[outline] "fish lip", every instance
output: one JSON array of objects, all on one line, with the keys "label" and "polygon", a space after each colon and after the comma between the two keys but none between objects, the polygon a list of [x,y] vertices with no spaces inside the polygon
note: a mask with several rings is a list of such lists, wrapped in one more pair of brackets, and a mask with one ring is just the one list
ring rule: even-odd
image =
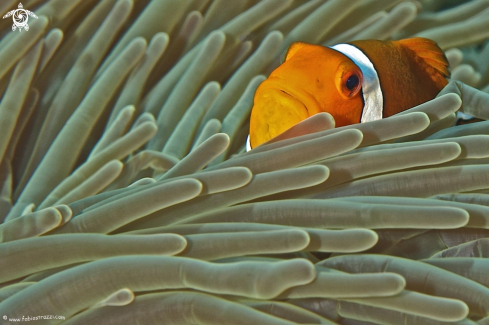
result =
[{"label": "fish lip", "polygon": [[295,95],[291,94],[285,90],[281,88],[280,87],[279,91],[285,95],[290,97],[296,100],[305,108],[309,115],[310,115],[310,111],[308,107],[298,96],[293,96]]},{"label": "fish lip", "polygon": [[[302,98],[304,95],[299,93],[292,88],[296,87],[300,89],[301,88],[296,86],[288,87],[284,87],[284,84],[290,83],[287,80],[275,77],[269,77],[266,84],[262,83],[263,87],[267,89],[271,89],[279,91],[285,95],[289,96],[300,102],[306,110],[309,116],[313,115],[310,105],[307,105]],[[304,94],[308,97],[310,102],[311,100],[318,110],[321,106],[317,102],[313,96],[305,89],[301,89]]]},{"label": "fish lip", "polygon": [[294,98],[296,98],[290,94],[289,93],[282,89],[280,89],[281,92],[285,93],[285,94]]}]

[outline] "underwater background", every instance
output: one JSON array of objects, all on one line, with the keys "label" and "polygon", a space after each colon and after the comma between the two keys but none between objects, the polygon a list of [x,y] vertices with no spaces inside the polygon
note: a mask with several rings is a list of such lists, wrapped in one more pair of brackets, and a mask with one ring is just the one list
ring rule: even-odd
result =
[{"label": "underwater background", "polygon": [[[24,318],[39,324],[489,324],[489,121],[489,9],[489,1],[422,0],[26,0],[21,4],[38,18],[23,13],[0,21],[0,314],[0,324],[16,323]],[[433,100],[387,119],[337,128],[330,114],[320,113],[274,141],[245,153],[254,90],[280,62],[280,56],[293,41],[330,45],[360,39],[399,39],[415,36],[436,40],[451,64],[451,83]],[[478,118],[480,122],[454,126],[457,110]],[[1,0],[1,15],[19,8],[17,0]],[[12,30],[12,19],[28,20],[28,30]],[[294,137],[296,131],[308,130],[306,135]]]}]

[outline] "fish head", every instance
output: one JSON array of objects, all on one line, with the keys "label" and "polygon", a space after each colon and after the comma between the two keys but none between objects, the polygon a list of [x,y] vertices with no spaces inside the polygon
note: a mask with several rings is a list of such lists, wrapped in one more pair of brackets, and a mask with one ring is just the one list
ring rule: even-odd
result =
[{"label": "fish head", "polygon": [[260,84],[255,93],[253,106],[250,121],[250,143],[252,148],[257,146],[275,137],[301,121],[315,114],[322,112],[330,113],[335,119],[336,127],[360,122],[363,106],[363,99],[361,89],[363,76],[359,67],[351,60],[340,52],[323,46],[298,42],[292,44],[284,54],[283,63],[271,73],[269,77]]}]

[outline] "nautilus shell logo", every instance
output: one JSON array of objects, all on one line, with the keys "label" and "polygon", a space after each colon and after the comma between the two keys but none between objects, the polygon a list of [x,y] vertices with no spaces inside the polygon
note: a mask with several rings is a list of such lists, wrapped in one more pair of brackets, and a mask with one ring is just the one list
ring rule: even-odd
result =
[{"label": "nautilus shell logo", "polygon": [[23,9],[23,7],[22,3],[19,3],[18,8],[9,12],[3,16],[3,19],[7,18],[11,16],[13,17],[13,23],[12,30],[15,31],[18,27],[18,29],[20,33],[23,27],[27,32],[29,30],[28,21],[28,16],[30,16],[37,19],[38,17],[32,12],[28,10]]}]

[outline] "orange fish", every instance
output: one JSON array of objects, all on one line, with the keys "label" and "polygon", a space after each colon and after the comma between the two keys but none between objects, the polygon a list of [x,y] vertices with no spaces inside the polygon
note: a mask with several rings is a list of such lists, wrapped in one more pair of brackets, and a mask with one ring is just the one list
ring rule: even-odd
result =
[{"label": "orange fish", "polygon": [[433,41],[423,38],[412,38],[396,41],[363,40],[327,47],[299,42],[292,44],[285,53],[283,63],[271,73],[269,77],[259,85],[255,93],[250,122],[250,132],[247,145],[248,150],[271,139],[303,120],[317,113],[326,112],[333,116],[337,127],[381,119],[395,114],[435,98],[439,91],[446,85],[449,74],[447,60],[443,52]]}]

